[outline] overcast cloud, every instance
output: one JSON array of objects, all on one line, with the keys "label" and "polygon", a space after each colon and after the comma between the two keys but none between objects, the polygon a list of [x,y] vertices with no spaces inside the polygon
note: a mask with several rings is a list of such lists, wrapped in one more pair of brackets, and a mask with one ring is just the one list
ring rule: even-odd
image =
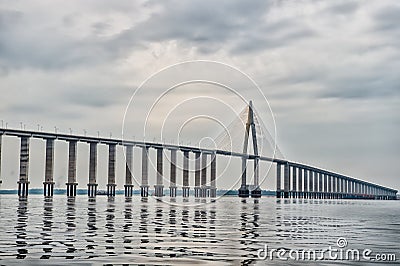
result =
[{"label": "overcast cloud", "polygon": [[[260,86],[270,103],[276,119],[278,133],[277,142],[286,158],[307,163],[399,189],[400,127],[400,1],[316,1],[183,1],[0,1],[0,118],[8,123],[8,127],[19,128],[22,121],[28,128],[35,129],[39,123],[45,130],[54,131],[54,126],[67,133],[70,128],[81,135],[84,128],[89,134],[120,135],[122,117],[133,90],[150,75],[166,66],[183,61],[197,59],[215,60],[233,65],[251,76]],[[2,174],[5,188],[14,188],[18,170],[13,162],[18,145],[7,139],[3,149]],[[143,103],[134,107],[147,113],[146,101],[151,101],[154,91],[150,89],[141,95]],[[62,176],[66,166],[57,165],[56,175]],[[267,182],[265,188],[273,189],[273,182]],[[30,176],[43,175],[39,170]],[[42,179],[32,183],[41,186]]]}]

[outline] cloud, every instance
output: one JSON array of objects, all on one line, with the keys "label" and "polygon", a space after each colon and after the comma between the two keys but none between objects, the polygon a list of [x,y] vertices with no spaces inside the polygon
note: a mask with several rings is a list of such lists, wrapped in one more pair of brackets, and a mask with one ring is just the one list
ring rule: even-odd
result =
[{"label": "cloud", "polygon": [[[65,130],[72,127],[81,133],[83,128],[91,132],[119,132],[123,113],[133,89],[151,74],[170,64],[192,59],[211,59],[231,64],[243,70],[256,80],[268,98],[276,115],[283,151],[290,158],[304,158],[314,164],[322,164],[328,168],[338,168],[343,161],[343,151],[350,158],[363,158],[371,154],[379,154],[382,163],[373,170],[388,175],[387,182],[400,187],[394,173],[400,171],[399,167],[386,167],[383,163],[385,159],[396,158],[400,155],[390,143],[399,143],[399,135],[400,63],[400,15],[400,6],[397,1],[280,1],[276,0],[266,1],[176,1],[122,1],[114,2],[99,0],[61,2],[49,0],[26,2],[0,0],[0,68],[1,118],[18,127],[20,120],[35,128],[38,122],[51,129],[56,125]],[[134,107],[138,112],[145,112],[165,80],[155,88],[151,88],[141,94],[141,98]],[[349,173],[365,173],[360,160],[358,165],[350,166]],[[229,81],[236,80],[227,73],[217,72],[215,78]],[[250,87],[238,84],[238,91],[252,97]],[[176,77],[172,76],[168,80],[171,84]],[[346,145],[353,148],[342,151]],[[200,132],[192,138],[199,138]],[[267,110],[259,110],[263,115]]]}]

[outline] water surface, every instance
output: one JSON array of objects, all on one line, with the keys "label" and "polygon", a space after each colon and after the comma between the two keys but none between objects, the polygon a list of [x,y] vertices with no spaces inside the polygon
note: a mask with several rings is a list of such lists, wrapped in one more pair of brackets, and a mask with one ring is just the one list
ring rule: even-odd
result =
[{"label": "water surface", "polygon": [[[178,196],[173,205],[158,201],[151,197],[145,199],[135,196],[130,199],[119,196],[109,199],[101,195],[93,200],[81,195],[71,200],[60,194],[48,199],[38,195],[30,195],[27,201],[21,201],[14,195],[0,195],[0,264],[55,264],[62,265],[71,262],[81,262],[89,264],[126,263],[161,264],[207,264],[212,265],[269,264],[296,264],[295,261],[267,261],[258,259],[256,252],[267,244],[269,248],[302,249],[321,249],[335,244],[338,237],[345,237],[349,247],[363,249],[369,248],[376,252],[396,253],[399,260],[400,226],[400,201],[336,200],[303,200],[299,199],[281,200],[271,197],[243,200],[236,197],[223,197],[215,201],[191,198],[187,201]],[[344,265],[358,262],[342,261]]]}]

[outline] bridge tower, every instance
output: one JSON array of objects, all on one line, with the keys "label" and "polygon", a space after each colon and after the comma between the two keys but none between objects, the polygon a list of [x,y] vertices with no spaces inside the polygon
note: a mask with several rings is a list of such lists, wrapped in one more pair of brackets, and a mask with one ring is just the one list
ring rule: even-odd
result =
[{"label": "bridge tower", "polygon": [[[247,154],[249,138],[250,131],[250,127],[251,129],[254,155],[254,186],[251,192],[251,197],[257,198],[261,197],[261,190],[259,186],[259,159],[257,142],[256,133],[256,129],[254,121],[254,115],[252,101],[250,101],[248,107],[248,113],[245,131],[244,143],[243,148],[243,154]],[[249,187],[246,182],[247,158],[242,156],[242,182],[238,192],[239,197],[249,197],[250,192]]]}]

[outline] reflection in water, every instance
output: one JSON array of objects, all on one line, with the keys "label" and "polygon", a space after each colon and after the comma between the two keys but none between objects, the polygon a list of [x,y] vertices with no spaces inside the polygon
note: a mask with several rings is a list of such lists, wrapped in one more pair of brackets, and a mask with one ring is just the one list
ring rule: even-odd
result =
[{"label": "reflection in water", "polygon": [[106,249],[106,253],[111,256],[115,256],[116,255],[115,250],[114,237],[115,227],[114,229],[115,209],[115,204],[113,196],[108,198],[108,203],[106,213],[106,222],[105,226],[107,230],[107,233],[105,234],[106,242],[106,246],[105,244]]},{"label": "reflection in water", "polygon": [[49,259],[51,255],[53,247],[52,246],[52,235],[53,213],[53,198],[51,197],[45,197],[44,200],[43,222],[42,233],[41,232],[42,239],[42,243],[44,254],[39,258],[44,259]]},{"label": "reflection in water", "polygon": [[17,250],[18,254],[17,254],[16,258],[21,259],[27,258],[26,257],[28,252],[26,239],[27,235],[26,230],[28,217],[28,213],[27,209],[28,205],[27,203],[27,199],[19,199],[19,203],[17,211],[17,225],[15,226],[16,230],[16,235],[17,239],[16,242]]},{"label": "reflection in water", "polygon": [[87,214],[88,218],[87,222],[86,241],[87,242],[86,249],[86,253],[89,254],[88,258],[94,258],[96,253],[95,249],[98,245],[97,241],[96,240],[97,234],[96,229],[97,231],[96,222],[96,198],[89,198],[88,201],[88,207]]},{"label": "reflection in water", "polygon": [[66,219],[66,224],[67,228],[65,234],[66,239],[65,243],[64,243],[67,248],[66,255],[66,259],[73,259],[74,257],[74,253],[76,252],[76,248],[74,246],[75,239],[76,219],[75,197],[70,197],[68,198],[67,198]]},{"label": "reflection in water", "polygon": [[132,216],[132,198],[128,196],[125,200],[124,216],[123,235],[124,250],[124,254],[132,254],[132,252],[133,248],[131,244],[132,240],[130,232],[131,232],[133,223],[132,222],[133,217]]},{"label": "reflection in water", "polygon": [[232,197],[224,197],[214,202],[191,198],[187,199],[178,198],[173,200],[176,205],[170,205],[151,199],[117,197],[113,198],[101,197],[89,200],[85,197],[43,199],[43,197],[29,197],[29,206],[26,200],[18,201],[15,197],[1,195],[0,230],[4,235],[0,240],[0,265],[15,264],[15,258],[22,258],[26,264],[36,263],[39,258],[48,259],[50,264],[63,265],[67,262],[101,265],[106,263],[115,264],[125,263],[167,265],[178,263],[182,265],[202,264],[219,265],[217,264],[243,265],[265,263],[256,258],[258,249],[263,248],[266,243],[269,248],[301,249],[325,247],[335,242],[339,236],[345,236],[349,244],[382,252],[387,251],[397,252],[394,247],[400,240],[398,232],[400,211],[398,202],[368,201],[345,201],[298,199],[248,198],[244,200]]},{"label": "reflection in water", "polygon": [[240,219],[241,223],[240,231],[242,236],[240,242],[241,246],[241,250],[243,251],[241,263],[243,265],[249,265],[255,262],[257,258],[256,255],[259,248],[256,244],[257,244],[257,239],[260,235],[258,231],[260,226],[259,221],[259,199],[242,199]]},{"label": "reflection in water", "polygon": [[[144,244],[149,242],[148,228],[147,227],[149,222],[148,217],[149,217],[148,208],[148,198],[142,198],[141,200],[142,204],[140,206],[140,220],[139,229],[140,239],[140,243]],[[139,253],[142,254],[147,254],[145,253]],[[144,247],[143,247],[144,250],[146,248]],[[142,247],[140,247],[141,248],[142,250]]]}]

